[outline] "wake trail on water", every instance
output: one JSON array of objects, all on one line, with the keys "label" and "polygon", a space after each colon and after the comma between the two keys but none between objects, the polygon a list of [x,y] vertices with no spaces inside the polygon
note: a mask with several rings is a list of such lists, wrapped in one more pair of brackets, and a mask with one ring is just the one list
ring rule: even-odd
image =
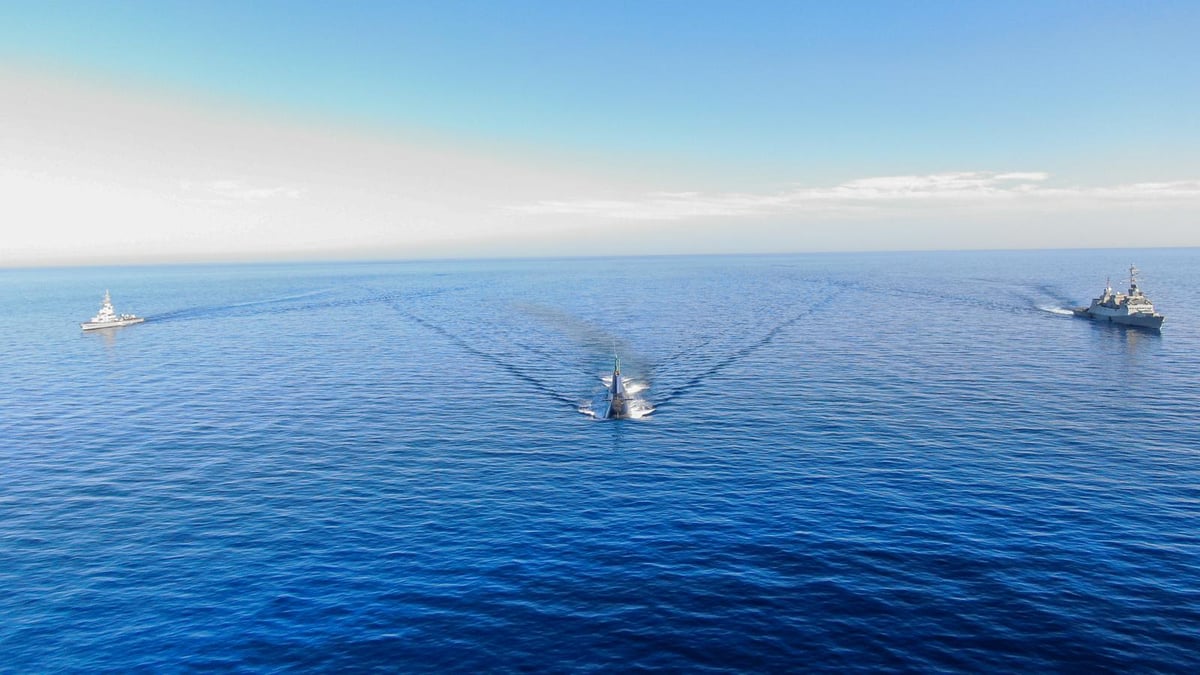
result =
[{"label": "wake trail on water", "polygon": [[[623,336],[603,329],[588,321],[558,309],[530,303],[519,303],[514,305],[515,309],[540,320],[547,325],[558,331],[583,349],[590,359],[610,358],[615,355],[621,356],[623,362],[634,370],[646,370],[646,360],[627,341]],[[590,370],[580,370],[590,377],[595,374]]]},{"label": "wake trail on water", "polygon": [[385,303],[405,318],[439,335],[466,352],[499,368],[530,387],[535,391],[574,410],[579,406],[578,401],[560,393],[539,378],[531,374],[524,369],[495,354],[476,347],[464,338],[436,323],[417,315],[404,306],[394,301],[390,300]]},{"label": "wake trail on water", "polygon": [[1058,287],[1048,284],[1040,284],[1033,287],[1038,291],[1044,295],[1049,297],[1058,303],[1064,306],[1072,306],[1078,303],[1076,300],[1070,297]]},{"label": "wake trail on water", "polygon": [[181,308],[147,317],[147,321],[158,322],[182,321],[214,318],[237,317],[283,314],[293,312],[314,312],[324,309],[368,305],[381,302],[395,296],[392,294],[383,294],[353,297],[343,297],[317,302],[298,303],[294,301],[331,294],[336,289],[325,289],[302,294],[219,305]]},{"label": "wake trail on water", "polygon": [[[778,336],[801,321],[821,311],[837,296],[829,291],[814,294],[819,300],[777,322],[751,342],[720,358],[651,402],[642,396],[652,388],[652,376],[622,377],[629,398],[631,418],[645,417],[657,409],[670,405],[704,383],[708,379],[735,365],[774,342]],[[610,373],[598,374],[594,371],[580,367],[570,369],[588,377],[597,377],[604,388],[587,403],[579,404],[580,399],[563,394],[534,373],[493,350],[483,348],[434,320],[421,316],[396,300],[384,300],[386,304],[406,319],[442,337],[464,351],[500,369],[549,399],[595,418],[601,418],[607,402],[605,397],[612,384]],[[644,367],[636,365],[638,360],[625,340],[584,320],[557,309],[531,304],[520,304],[515,308],[550,325],[583,349],[593,359],[610,358],[616,351],[625,363],[633,363],[634,372],[650,373],[677,369],[680,361],[716,340],[711,336],[704,338],[699,344],[680,350]],[[541,347],[514,340],[511,345],[519,351],[538,356],[543,363],[555,363],[565,367],[561,358]]]},{"label": "wake trail on water", "polygon": [[[427,299],[455,289],[447,288],[399,292],[395,291],[385,291],[357,284],[336,288],[321,289],[299,294],[225,304],[183,308],[148,316],[147,322],[159,323],[219,318],[246,317],[304,312],[314,313],[326,309],[367,306],[393,301],[402,297]],[[332,295],[340,292],[342,296],[314,302],[296,302],[307,299]],[[348,293],[357,290],[357,295]]]},{"label": "wake trail on water", "polygon": [[219,315],[225,312],[236,312],[245,308],[265,307],[293,301],[328,293],[331,289],[323,289],[307,293],[219,305],[214,305],[182,308],[157,314],[147,319],[158,322],[189,318],[195,318]]},{"label": "wake trail on water", "polygon": [[825,308],[837,295],[828,292],[819,294],[820,299],[803,310],[777,323],[756,339],[713,363],[678,386],[665,393],[656,406],[660,408],[670,405],[678,398],[682,397],[699,387],[708,379],[744,360],[756,352],[768,346],[784,331],[790,328],[803,319],[810,317]]},{"label": "wake trail on water", "polygon": [[[648,370],[643,361],[624,339],[585,320],[558,309],[529,303],[523,303],[513,306],[518,310],[539,320],[555,329],[581,348],[591,361],[618,357],[635,372]],[[621,376],[627,397],[627,410],[626,419],[640,419],[649,415],[657,408],[639,394],[650,388],[649,380],[634,377]],[[607,410],[607,395],[612,386],[612,373],[606,371],[598,376],[605,389],[594,395],[590,401],[579,406],[577,411],[596,419],[606,419],[600,411]],[[576,371],[590,378],[598,375],[593,370],[577,366]],[[529,348],[536,353],[540,353],[551,359],[555,358],[541,350]]]},{"label": "wake trail on water", "polygon": [[[638,398],[631,398],[626,400],[627,411],[624,417],[618,419],[644,419],[654,412],[658,408],[644,399]],[[606,409],[608,402],[602,395],[591,402],[578,407],[578,412],[588,416],[597,421],[609,421],[600,411]]]},{"label": "wake trail on water", "polygon": [[[521,341],[512,340],[512,344],[523,351],[540,356],[546,362],[558,363],[565,366],[558,355],[553,354],[546,350]],[[594,374],[592,371],[578,366],[572,366],[571,369],[579,374],[591,378]]]},{"label": "wake trail on water", "polygon": [[666,370],[673,364],[687,356],[691,355],[711,344],[715,338],[710,335],[701,340],[696,344],[682,349],[661,359],[655,364],[654,368]]},{"label": "wake trail on water", "polygon": [[[977,281],[991,281],[997,285],[996,293],[987,297],[964,295],[945,291],[916,288],[901,288],[857,281],[839,281],[835,283],[842,288],[900,298],[919,298],[964,307],[971,307],[1014,314],[1047,313],[1058,315],[1070,315],[1072,307],[1079,304],[1055,286],[1047,284],[1014,285],[1008,280],[980,279]],[[1015,298],[1022,302],[1010,302]]]},{"label": "wake trail on water", "polygon": [[1038,310],[1061,316],[1074,316],[1072,309],[1080,304],[1074,299],[1069,297],[1058,287],[1047,284],[1040,284],[1033,287],[1043,298],[1047,297],[1051,299],[1052,303],[1033,299],[1033,304]]}]

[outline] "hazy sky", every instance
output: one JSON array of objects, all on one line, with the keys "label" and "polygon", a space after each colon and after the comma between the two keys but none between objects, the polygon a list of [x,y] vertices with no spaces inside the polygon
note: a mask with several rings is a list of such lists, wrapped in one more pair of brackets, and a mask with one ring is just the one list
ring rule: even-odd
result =
[{"label": "hazy sky", "polygon": [[1194,2],[517,2],[38,2],[0,3],[0,265],[296,258],[555,255],[779,251],[1200,245],[1200,3]]}]

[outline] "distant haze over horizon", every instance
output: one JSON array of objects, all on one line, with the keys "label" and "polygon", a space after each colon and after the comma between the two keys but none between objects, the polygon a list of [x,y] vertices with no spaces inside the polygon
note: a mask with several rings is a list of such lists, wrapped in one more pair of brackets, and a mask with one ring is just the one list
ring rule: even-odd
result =
[{"label": "distant haze over horizon", "polygon": [[0,196],[4,224],[0,267],[130,263],[1062,248],[1200,247],[1200,94],[1194,67],[1200,60],[1200,4],[1164,2],[1145,5],[1111,2],[852,4],[754,3],[667,2],[621,8],[567,3],[130,3],[0,7]]},{"label": "distant haze over horizon", "polygon": [[[375,255],[364,251],[307,255],[295,254],[228,256],[217,258],[187,257],[149,257],[142,259],[126,258],[114,260],[45,260],[34,263],[0,267],[11,271],[49,269],[126,268],[169,266],[219,267],[224,266],[253,266],[404,265],[474,263],[500,263],[604,260],[736,258],[792,258],[826,256],[884,256],[1000,254],[1115,252],[1135,253],[1139,251],[1185,251],[1200,248],[1196,246],[1135,247],[1122,246],[1107,248],[908,249],[779,251],[689,253],[573,254],[538,253],[527,255],[447,255],[429,251],[406,256]],[[1104,270],[1117,278],[1126,273],[1127,265],[1123,262],[1110,270]],[[1139,256],[1127,261],[1140,267]]]}]

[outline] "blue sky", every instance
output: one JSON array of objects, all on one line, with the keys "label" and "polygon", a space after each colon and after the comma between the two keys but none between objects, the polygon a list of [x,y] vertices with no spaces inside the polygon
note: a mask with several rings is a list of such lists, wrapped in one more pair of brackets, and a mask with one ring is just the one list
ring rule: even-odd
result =
[{"label": "blue sky", "polygon": [[[348,3],[222,2],[25,3],[0,7],[0,58],[23,76],[74,81],[135,97],[161,97],[199,110],[232,111],[251,119],[451,148],[610,178],[609,186],[645,186],[645,192],[771,193],[799,184],[814,188],[867,178],[969,172],[1042,172],[1041,186],[1101,188],[1133,183],[1190,181],[1200,177],[1200,39],[1200,2],[1006,2],[717,3],[693,2],[499,2]],[[534,201],[563,202],[562,193]]]}]

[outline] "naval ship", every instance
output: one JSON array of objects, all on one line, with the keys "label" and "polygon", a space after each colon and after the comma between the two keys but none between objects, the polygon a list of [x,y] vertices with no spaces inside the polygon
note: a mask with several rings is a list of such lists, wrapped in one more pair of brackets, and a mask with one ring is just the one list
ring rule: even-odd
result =
[{"label": "naval ship", "polygon": [[145,319],[131,314],[117,315],[114,310],[108,290],[106,291],[98,314],[88,321],[80,324],[83,331],[124,326],[145,322]]},{"label": "naval ship", "polygon": [[1075,316],[1139,327],[1158,330],[1165,320],[1165,316],[1156,313],[1151,302],[1143,293],[1137,283],[1137,268],[1131,265],[1129,290],[1127,294],[1115,293],[1108,282],[1100,297],[1093,299],[1090,306],[1072,309]]}]

